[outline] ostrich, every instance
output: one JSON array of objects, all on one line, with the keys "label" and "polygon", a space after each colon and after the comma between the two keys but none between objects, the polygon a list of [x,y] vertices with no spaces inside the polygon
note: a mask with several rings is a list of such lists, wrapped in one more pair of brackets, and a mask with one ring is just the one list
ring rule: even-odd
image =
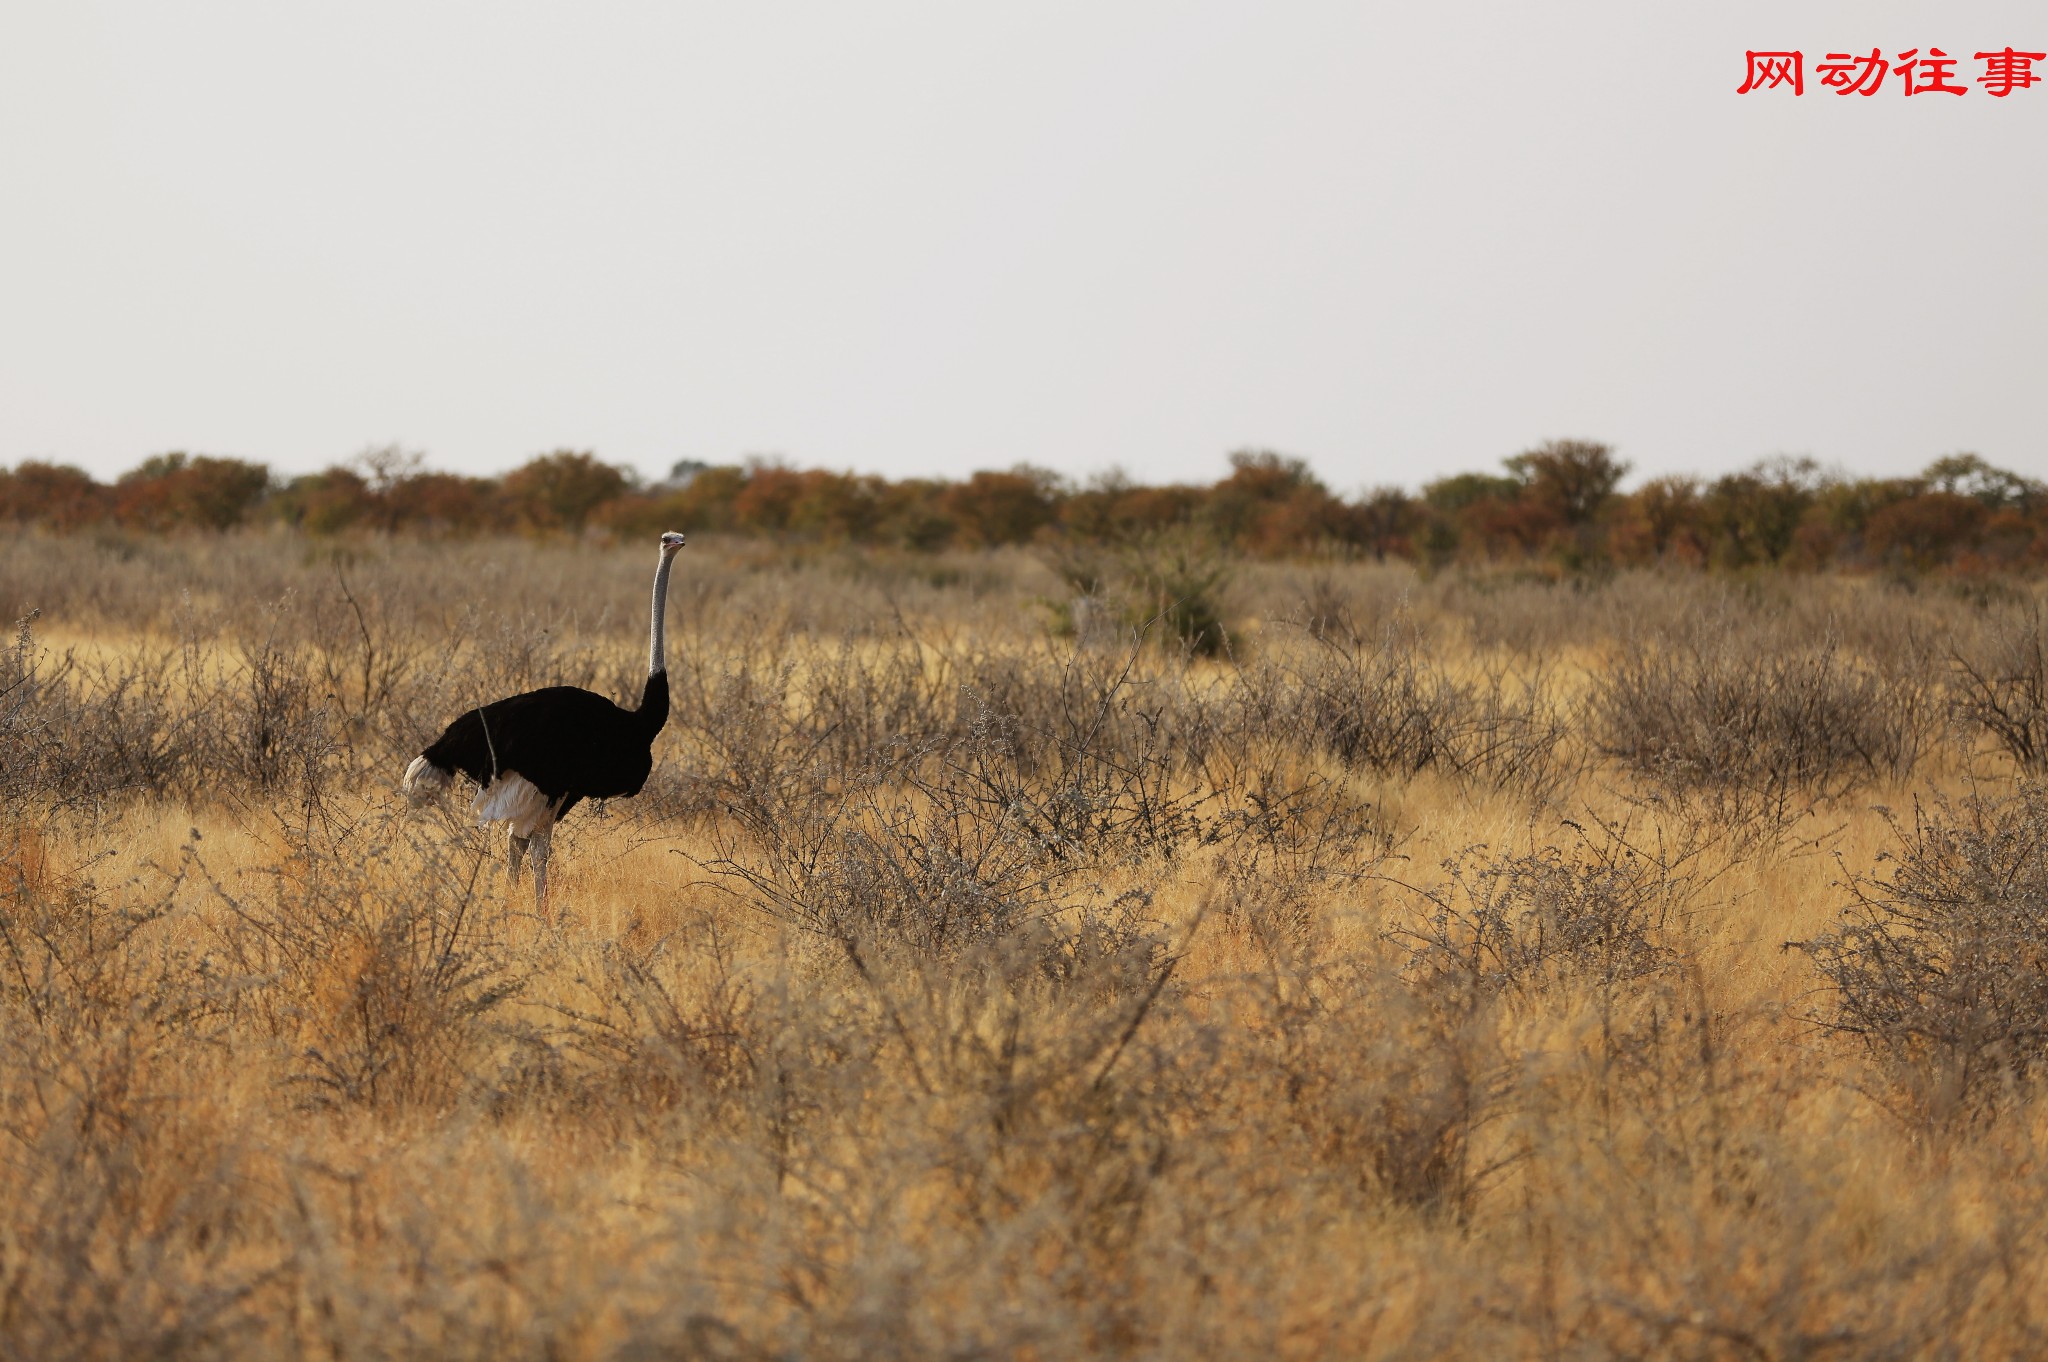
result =
[{"label": "ostrich", "polygon": [[536,906],[545,913],[551,836],[554,826],[582,799],[627,797],[639,793],[651,769],[653,740],[667,722],[670,704],[665,662],[664,606],[672,560],[686,542],[683,534],[670,532],[660,537],[660,558],[653,585],[649,673],[638,710],[626,710],[600,695],[574,686],[551,686],[495,701],[462,714],[406,768],[401,789],[415,805],[444,794],[458,771],[480,787],[472,805],[480,824],[503,822],[510,830],[509,858],[512,881],[517,884],[525,853],[532,852]]}]

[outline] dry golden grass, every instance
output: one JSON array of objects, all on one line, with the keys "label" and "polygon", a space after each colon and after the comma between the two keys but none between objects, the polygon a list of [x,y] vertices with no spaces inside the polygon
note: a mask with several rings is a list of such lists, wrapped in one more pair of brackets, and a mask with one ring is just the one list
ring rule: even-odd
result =
[{"label": "dry golden grass", "polygon": [[[1058,579],[1031,556],[783,560],[757,546],[692,545],[676,572],[677,713],[642,798],[571,817],[558,837],[555,915],[505,885],[501,847],[451,808],[415,815],[394,794],[403,760],[466,704],[557,680],[629,692],[653,553],[529,545],[357,544],[343,561],[294,539],[200,543],[42,539],[0,550],[0,594],[41,631],[0,682],[0,1355],[26,1357],[942,1357],[1831,1358],[2036,1357],[2048,1351],[2048,1123],[2018,1011],[1976,1087],[1940,1089],[1940,1053],[1848,1036],[1815,951],[1906,847],[1883,813],[1947,795],[2048,803],[1986,735],[1950,718],[1950,662],[2021,626],[2033,598],[1821,580],[1420,581],[1395,568],[1241,566],[1221,603],[1235,655],[1200,661],[1133,633],[1084,649],[1056,635]],[[1800,672],[1827,704],[1851,695],[1912,742],[1860,755],[1817,746],[1711,658],[1693,679],[1732,707],[1615,722],[1610,681],[1631,640],[1673,657],[1706,619],[1756,656],[1803,658],[1831,625],[1845,670]],[[1697,738],[1753,719],[1798,772],[1790,787],[1763,738],[1734,753]],[[2031,983],[2025,951],[2003,955],[1992,1013]],[[2048,885],[2048,845],[2013,860]]]}]

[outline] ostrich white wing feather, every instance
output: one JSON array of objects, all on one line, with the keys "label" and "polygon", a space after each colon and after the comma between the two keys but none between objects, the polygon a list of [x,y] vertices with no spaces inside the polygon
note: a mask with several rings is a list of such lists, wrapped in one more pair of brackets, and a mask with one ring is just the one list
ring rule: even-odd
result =
[{"label": "ostrich white wing feather", "polygon": [[421,755],[413,759],[406,769],[402,782],[402,791],[413,804],[424,803],[444,793],[451,783],[452,775],[432,765],[425,756]]},{"label": "ostrich white wing feather", "polygon": [[500,775],[488,786],[479,791],[472,805],[480,823],[507,822],[513,835],[527,837],[549,826],[553,821],[547,797],[539,789],[517,774],[507,772]]}]

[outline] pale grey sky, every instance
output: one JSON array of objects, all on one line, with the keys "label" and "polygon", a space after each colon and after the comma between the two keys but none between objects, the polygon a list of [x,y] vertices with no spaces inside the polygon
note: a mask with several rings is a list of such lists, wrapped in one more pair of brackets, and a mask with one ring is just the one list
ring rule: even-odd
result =
[{"label": "pale grey sky", "polygon": [[[2047,475],[2048,84],[2011,95],[1835,97],[1810,70],[1826,51],[1943,47],[1971,83],[1979,49],[2048,49],[2048,9],[2025,3],[1600,2],[827,4],[15,1],[0,8],[0,462],[53,457],[108,475],[164,449],[240,455],[303,471],[397,440],[445,467],[490,472],[564,445],[658,472],[674,460],[776,452],[802,465],[947,474],[1027,460],[1079,475],[1117,462],[1144,480],[1215,477],[1232,447],[1265,446],[1306,457],[1339,489],[1480,467],[1552,435],[1607,438],[1643,471],[1720,471],[1781,451],[1891,474],[1960,448]],[[1736,95],[1749,47],[1805,51],[1808,93]]]}]

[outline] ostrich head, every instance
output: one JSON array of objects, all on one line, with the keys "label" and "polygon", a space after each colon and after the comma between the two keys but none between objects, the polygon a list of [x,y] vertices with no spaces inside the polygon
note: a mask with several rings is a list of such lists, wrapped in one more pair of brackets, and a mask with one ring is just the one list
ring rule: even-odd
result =
[{"label": "ostrich head", "polygon": [[680,532],[670,531],[662,534],[660,538],[661,552],[665,561],[684,547],[686,542],[684,534]]}]

